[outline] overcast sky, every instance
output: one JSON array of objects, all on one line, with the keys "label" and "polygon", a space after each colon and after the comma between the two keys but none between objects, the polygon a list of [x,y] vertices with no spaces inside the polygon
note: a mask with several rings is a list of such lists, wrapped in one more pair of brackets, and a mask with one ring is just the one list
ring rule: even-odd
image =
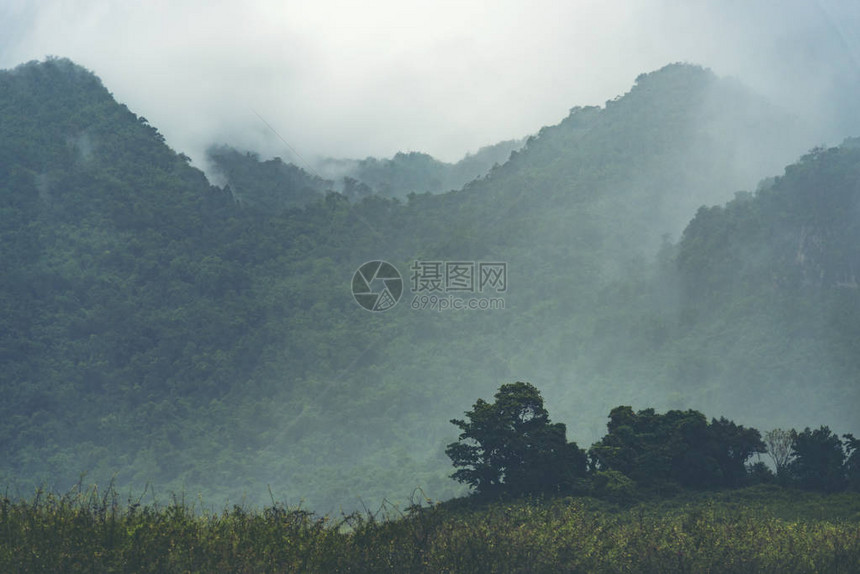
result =
[{"label": "overcast sky", "polygon": [[226,143],[288,158],[290,153],[257,114],[305,158],[323,155],[342,157],[389,156],[398,151],[423,151],[450,162],[486,144],[535,133],[542,125],[559,123],[574,105],[599,105],[629,90],[637,75],[676,61],[695,62],[740,79],[786,104],[844,125],[852,122],[832,112],[860,100],[860,2],[853,0],[719,0],[479,1],[337,0],[224,2],[183,0],[135,2],[55,0],[0,0],[0,67],[7,68],[48,55],[68,57],[98,74],[113,95],[160,130],[171,146],[199,161],[209,143]]}]

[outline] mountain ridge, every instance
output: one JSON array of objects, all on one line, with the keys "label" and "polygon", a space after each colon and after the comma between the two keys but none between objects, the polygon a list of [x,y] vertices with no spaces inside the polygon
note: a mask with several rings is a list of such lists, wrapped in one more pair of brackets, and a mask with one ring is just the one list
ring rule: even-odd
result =
[{"label": "mountain ridge", "polygon": [[[282,485],[287,499],[309,501],[320,510],[371,498],[406,496],[417,485],[437,499],[457,494],[442,448],[455,434],[448,426],[477,396],[488,396],[504,380],[533,380],[575,439],[588,444],[612,406],[693,407],[759,427],[790,420],[792,397],[778,395],[780,385],[801,397],[807,410],[791,422],[818,413],[826,419],[808,423],[850,424],[850,405],[857,403],[847,376],[860,371],[850,360],[856,328],[847,289],[822,302],[802,291],[773,297],[764,280],[733,284],[733,268],[708,267],[724,259],[748,258],[717,242],[695,253],[694,231],[718,237],[737,222],[716,216],[713,231],[701,222],[687,226],[700,205],[724,203],[759,179],[750,175],[749,163],[778,161],[805,131],[777,112],[755,112],[764,104],[699,67],[675,65],[641,76],[629,93],[600,108],[574,108],[558,125],[544,128],[508,161],[452,193],[409,195],[404,201],[373,194],[357,200],[327,192],[301,206],[261,210],[237,202],[230,190],[212,186],[186,158],[168,147],[155,128],[112,99],[96,77],[64,60],[25,64],[17,72],[0,72],[0,386],[9,399],[0,408],[0,441],[7,456],[0,465],[0,483],[26,489],[41,483],[59,487],[89,470],[93,480],[105,481],[115,474],[118,485],[151,483],[213,496],[265,491],[265,484]],[[431,313],[411,310],[410,265],[416,261],[506,261],[511,288],[504,294],[505,310],[492,312]],[[386,313],[369,313],[355,304],[348,289],[354,271],[365,261],[387,259],[404,277],[404,299]],[[828,182],[849,199],[856,158],[849,152],[821,156],[841,175]],[[691,286],[690,278],[718,277],[714,293]],[[756,389],[772,393],[766,410],[753,406]],[[806,163],[790,176],[819,177]],[[798,187],[799,197],[814,198],[815,185]],[[773,259],[779,269],[790,270],[789,261]],[[79,81],[67,98],[63,86]]]}]

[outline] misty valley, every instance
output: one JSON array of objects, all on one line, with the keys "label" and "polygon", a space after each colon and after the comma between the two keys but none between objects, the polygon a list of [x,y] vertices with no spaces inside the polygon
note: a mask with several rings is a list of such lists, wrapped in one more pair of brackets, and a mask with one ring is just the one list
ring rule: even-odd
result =
[{"label": "misty valley", "polygon": [[634,78],[628,91],[600,106],[580,106],[527,138],[491,143],[453,163],[411,150],[386,158],[303,158],[286,144],[280,158],[228,141],[210,141],[203,166],[168,145],[158,128],[114,97],[96,74],[66,58],[48,58],[0,71],[0,571],[192,572],[753,572],[860,572],[860,138],[830,142],[818,125],[736,81],[694,64],[675,63]]}]

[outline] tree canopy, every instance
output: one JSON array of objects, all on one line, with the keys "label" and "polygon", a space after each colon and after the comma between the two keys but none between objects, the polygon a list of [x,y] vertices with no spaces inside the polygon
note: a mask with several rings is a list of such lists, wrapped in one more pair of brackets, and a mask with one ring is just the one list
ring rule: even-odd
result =
[{"label": "tree canopy", "polygon": [[491,403],[478,398],[471,411],[465,412],[467,420],[452,419],[452,423],[462,430],[457,442],[449,444],[445,451],[458,469],[451,477],[468,484],[481,494],[503,491],[514,494],[569,491],[574,487],[576,479],[585,475],[586,465],[585,453],[574,443],[567,442],[565,424],[551,423],[540,393],[531,383],[517,382],[502,385]]},{"label": "tree canopy", "polygon": [[673,410],[661,415],[649,408],[635,413],[630,406],[618,406],[610,412],[607,435],[592,446],[589,452],[594,469],[618,471],[644,485],[652,485],[670,481],[686,486],[739,486],[745,481],[747,473],[745,463],[754,453],[766,451],[758,430],[746,428],[724,418],[714,419],[709,423],[703,414],[694,410]]},{"label": "tree canopy", "polygon": [[808,427],[800,433],[793,433],[792,453],[794,457],[789,466],[792,477],[800,487],[807,489],[834,492],[844,488],[846,481],[843,465],[844,457],[843,445],[838,435],[834,434],[828,426],[822,426],[814,431]]}]

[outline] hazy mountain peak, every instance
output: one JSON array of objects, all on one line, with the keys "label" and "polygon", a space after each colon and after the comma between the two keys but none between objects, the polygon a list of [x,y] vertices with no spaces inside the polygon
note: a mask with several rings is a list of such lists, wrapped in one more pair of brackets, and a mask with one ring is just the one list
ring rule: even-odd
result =
[{"label": "hazy mountain peak", "polygon": [[677,62],[668,64],[654,71],[643,73],[636,77],[633,90],[638,88],[643,89],[657,83],[673,82],[690,84],[695,83],[703,83],[713,81],[718,79],[711,69],[702,66],[698,64],[683,62]]},{"label": "hazy mountain peak", "polygon": [[0,74],[9,78],[28,81],[33,85],[48,78],[55,82],[65,82],[67,87],[77,86],[90,88],[94,87],[105,89],[101,81],[95,73],[67,58],[49,57],[42,61],[35,60],[21,64],[10,70],[1,70]]}]

